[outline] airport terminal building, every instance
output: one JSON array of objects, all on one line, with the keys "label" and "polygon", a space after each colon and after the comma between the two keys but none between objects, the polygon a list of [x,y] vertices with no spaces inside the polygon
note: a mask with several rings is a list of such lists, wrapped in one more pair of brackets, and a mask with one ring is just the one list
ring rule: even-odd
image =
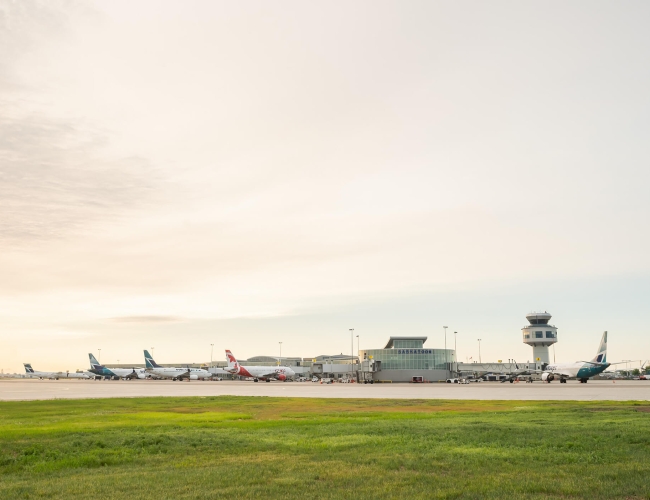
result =
[{"label": "airport terminal building", "polygon": [[372,373],[372,379],[376,381],[409,382],[415,377],[422,377],[423,381],[433,382],[446,379],[451,376],[451,369],[456,361],[456,352],[452,349],[433,349],[424,347],[427,337],[398,336],[400,337],[391,337],[383,349],[376,349],[360,350],[359,354],[363,367],[370,365],[369,369]]}]

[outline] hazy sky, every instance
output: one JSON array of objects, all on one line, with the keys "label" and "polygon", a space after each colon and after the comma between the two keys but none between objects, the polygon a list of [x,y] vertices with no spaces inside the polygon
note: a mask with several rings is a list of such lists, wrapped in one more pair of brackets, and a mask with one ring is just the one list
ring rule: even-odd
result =
[{"label": "hazy sky", "polygon": [[482,359],[531,359],[533,350],[520,342],[527,311],[548,310],[559,329],[558,362],[594,356],[602,331],[608,329],[611,360],[650,358],[649,162],[650,158],[650,3],[643,1],[491,2],[381,1],[277,2],[0,0],[0,368],[20,372],[25,361],[40,369],[86,368],[88,352],[102,348],[102,362],[142,362],[142,348],[154,347],[159,363],[207,361],[212,343],[217,360],[228,347],[239,357],[276,353],[282,340],[283,355],[309,356],[350,351],[349,327],[361,336],[361,348],[383,347],[388,335],[429,335],[428,347],[443,347],[443,324],[458,332],[458,358],[477,357],[477,338],[482,338]]}]

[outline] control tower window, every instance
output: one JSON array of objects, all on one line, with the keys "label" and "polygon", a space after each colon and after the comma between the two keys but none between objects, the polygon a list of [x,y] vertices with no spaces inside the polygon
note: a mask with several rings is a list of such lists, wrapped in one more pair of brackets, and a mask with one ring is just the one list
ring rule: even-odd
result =
[{"label": "control tower window", "polygon": [[552,331],[546,331],[546,338],[554,338],[554,335]]},{"label": "control tower window", "polygon": [[541,331],[536,331],[535,334],[535,338],[543,338],[543,332]]},{"label": "control tower window", "polygon": [[524,336],[524,338],[528,339],[529,337],[530,339],[530,336],[527,332]]}]

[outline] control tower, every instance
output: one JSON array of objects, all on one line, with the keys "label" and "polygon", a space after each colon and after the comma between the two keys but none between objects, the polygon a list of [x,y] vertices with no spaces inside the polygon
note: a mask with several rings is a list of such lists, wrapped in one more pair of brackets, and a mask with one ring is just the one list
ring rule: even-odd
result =
[{"label": "control tower", "polygon": [[526,317],[530,324],[522,328],[523,338],[523,342],[533,347],[533,357],[534,361],[544,363],[550,363],[549,346],[557,342],[557,327],[547,324],[552,316],[546,312],[532,312],[526,315]]}]

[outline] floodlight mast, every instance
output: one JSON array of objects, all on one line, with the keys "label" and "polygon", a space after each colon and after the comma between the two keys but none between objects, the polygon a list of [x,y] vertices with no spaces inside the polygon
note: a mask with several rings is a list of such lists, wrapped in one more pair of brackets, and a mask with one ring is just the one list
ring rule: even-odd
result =
[{"label": "floodlight mast", "polygon": [[456,341],[457,331],[454,331],[454,355],[456,366],[456,375],[459,376],[458,368],[457,353],[457,348]]},{"label": "floodlight mast", "polygon": [[354,330],[354,328],[349,329],[349,330],[351,334],[351,355],[350,364],[351,370],[350,377],[350,381],[352,381],[353,377],[353,356],[354,358],[353,350]]},{"label": "floodlight mast", "polygon": [[449,362],[447,348],[446,337],[446,333],[448,326],[443,326],[444,332],[444,339],[445,359],[445,364],[446,378],[449,378]]}]

